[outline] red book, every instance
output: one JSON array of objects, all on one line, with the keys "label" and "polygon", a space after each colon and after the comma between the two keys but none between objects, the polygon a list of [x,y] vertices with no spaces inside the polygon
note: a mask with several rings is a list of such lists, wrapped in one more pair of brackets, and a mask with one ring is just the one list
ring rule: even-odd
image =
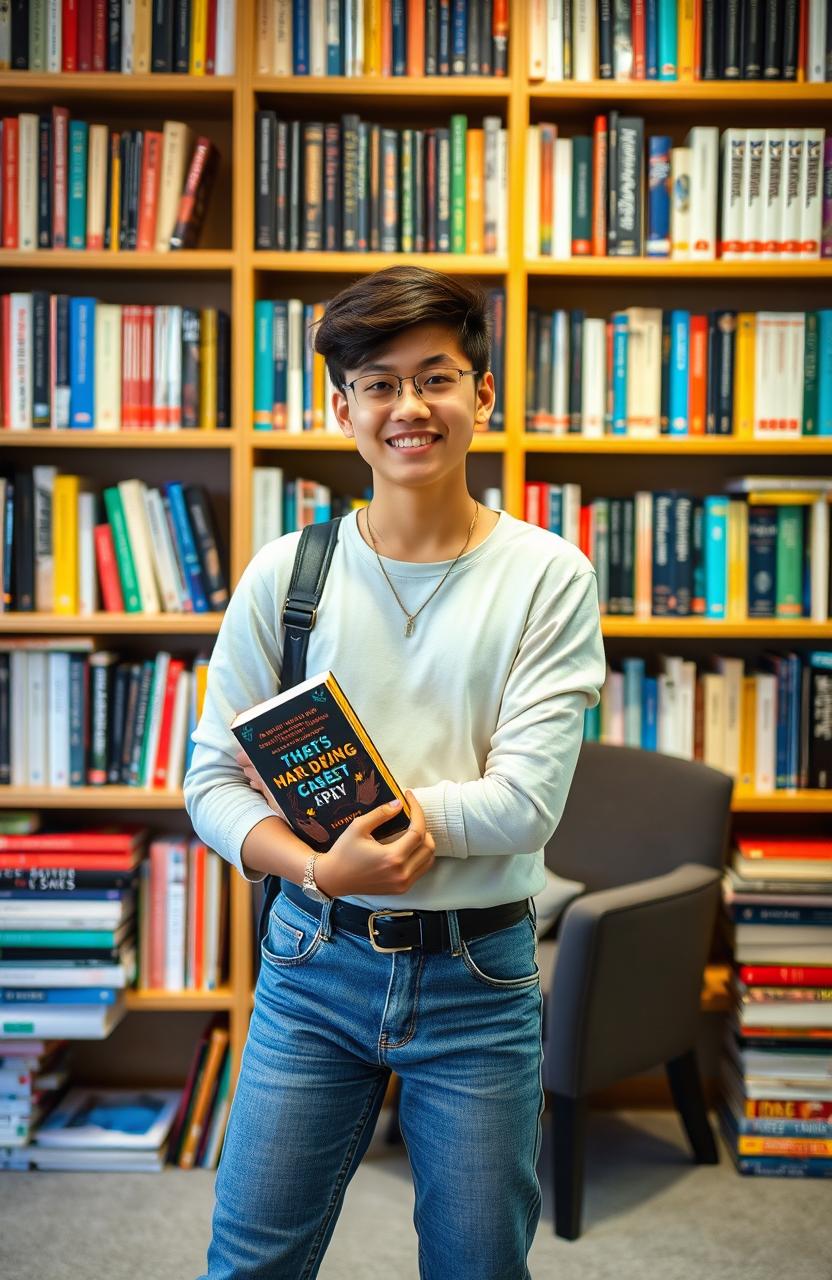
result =
[{"label": "red book", "polygon": [[140,408],[138,369],[138,336],[140,307],[135,304],[124,304],[122,311],[122,430],[134,430],[139,426]]},{"label": "red book", "polygon": [[646,21],[644,0],[632,0],[631,20],[632,26],[633,68],[631,78],[635,80],[646,80]]},{"label": "red book", "polygon": [[808,12],[809,0],[800,0],[797,72],[797,82],[806,82],[808,58]]},{"label": "red book", "polygon": [[592,510],[590,504],[583,504],[580,509],[579,526],[579,547],[588,558],[592,560]]},{"label": "red book", "polygon": [[95,0],[77,0],[78,15],[77,20],[77,70],[81,72],[91,72],[93,68],[93,42],[94,10]]},{"label": "red book", "polygon": [[689,390],[689,435],[704,435],[706,427],[707,405],[708,349],[708,315],[692,314],[690,319]]},{"label": "red book", "polygon": [[137,366],[139,411],[138,426],[144,430],[153,430],[154,424],[153,396],[154,310],[153,305],[145,304],[139,308]]},{"label": "red book", "polygon": [[98,72],[107,70],[107,8],[108,0],[93,0],[92,69]]},{"label": "red book", "polygon": [[180,200],[174,230],[171,236],[170,248],[174,250],[189,249],[195,247],[202,227],[208,198],[218,164],[218,153],[210,139],[201,135],[197,140]]},{"label": "red book", "polygon": [[14,870],[51,869],[70,868],[76,870],[114,871],[132,871],[138,864],[142,856],[138,849],[127,853],[15,853],[0,853],[0,870],[9,869]]},{"label": "red book", "polygon": [[2,239],[3,247],[9,249],[17,249],[19,232],[18,215],[18,179],[19,127],[17,117],[5,117],[3,123],[2,146],[3,194],[3,216]]},{"label": "red book", "polygon": [[217,0],[207,0],[206,48],[205,57],[205,68],[207,76],[216,74],[216,34]]},{"label": "red book", "polygon": [[832,966],[739,966],[739,979],[748,986],[791,986],[820,987],[832,985]]},{"label": "red book", "polygon": [[386,76],[392,76],[392,4],[382,4],[381,17],[381,75]]},{"label": "red book", "polygon": [[108,523],[95,526],[94,533],[96,560],[103,604],[105,612],[124,612],[124,603],[114,548],[112,529]]},{"label": "red book", "polygon": [[406,35],[406,74],[411,77],[420,77],[425,75],[425,7],[424,0],[407,0]]},{"label": "red book", "polygon": [[162,161],[162,132],[148,129],[144,131],[137,234],[137,250],[148,252],[153,251],[155,243],[155,232]]},{"label": "red book", "polygon": [[540,238],[536,248],[536,254],[550,255],[552,250],[554,231],[554,166],[555,146],[557,138],[557,127],[551,124],[544,123],[539,126],[540,162],[539,197],[540,202],[539,215]]},{"label": "red book", "polygon": [[189,987],[196,989],[203,988],[205,981],[205,948],[204,925],[205,903],[205,885],[207,854],[207,847],[201,842],[194,840],[190,842],[188,882],[190,893],[188,936],[190,951],[190,959],[189,968],[190,978]]},{"label": "red book", "polygon": [[[509,32],[509,5],[508,0],[494,0],[492,15],[492,37],[498,44],[498,48],[502,48],[504,55],[506,48]],[[506,75],[505,69],[498,63],[494,74],[500,76]]]},{"label": "red book", "polygon": [[182,659],[171,659],[168,665],[157,746],[156,758],[153,771],[153,787],[157,789],[165,787],[171,740],[171,732],[176,692],[179,677],[186,667]]},{"label": "red book", "polygon": [[164,985],[165,959],[167,865],[168,850],[164,841],[153,841],[149,850],[150,865],[149,907],[150,913],[148,972],[148,984],[151,989],[161,989]]},{"label": "red book", "polygon": [[599,115],[595,117],[593,129],[593,198],[592,221],[592,255],[598,257],[607,256],[607,228],[606,219],[607,197],[607,168],[608,164],[607,147],[608,137],[607,116]]},{"label": "red book", "polygon": [[85,856],[108,854],[127,854],[137,849],[146,836],[146,827],[133,824],[125,824],[117,828],[60,832],[36,832],[29,834],[0,834],[0,850],[4,853],[46,854],[59,853],[81,853]]},{"label": "red book", "polygon": [[525,504],[524,519],[527,523],[543,528],[548,528],[549,490],[548,483],[529,481],[524,485],[524,500]]},{"label": "red book", "polygon": [[62,70],[66,72],[74,72],[78,70],[78,0],[63,0],[61,24]]},{"label": "red book", "polygon": [[68,162],[68,135],[69,113],[67,108],[52,107],[53,157],[52,243],[54,248],[66,248],[67,236]]},{"label": "red book", "polygon": [[815,836],[795,837],[780,837],[764,835],[756,836],[738,836],[735,841],[740,854],[746,859],[815,859],[824,861],[832,859],[832,837]]},{"label": "red book", "polygon": [[832,1101],[796,1100],[766,1099],[754,1100],[746,1099],[743,1104],[744,1113],[748,1117],[759,1117],[803,1120],[808,1119],[819,1120],[832,1118]]},{"label": "red book", "polygon": [[11,295],[5,292],[0,298],[0,429],[10,429],[11,425],[11,344],[9,339],[11,319]]}]

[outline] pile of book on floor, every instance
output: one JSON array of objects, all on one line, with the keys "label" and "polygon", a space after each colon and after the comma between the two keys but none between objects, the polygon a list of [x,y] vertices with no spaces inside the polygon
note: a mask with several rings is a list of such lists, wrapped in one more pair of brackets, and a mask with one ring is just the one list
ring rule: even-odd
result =
[{"label": "pile of book on floor", "polygon": [[733,1014],[726,1027],[722,1131],[740,1173],[763,1176],[832,1177],[832,837],[740,837],[724,882],[724,902],[734,930]]},{"label": "pile of book on floor", "polygon": [[31,1142],[19,1156],[32,1168],[50,1170],[89,1171],[158,1172],[163,1168],[167,1157],[168,1139],[180,1097],[179,1090],[74,1087],[35,1131]]},{"label": "pile of book on floor", "polygon": [[125,1013],[124,989],[132,983],[136,969],[136,896],[133,884],[146,844],[146,829],[127,825],[105,830],[40,830],[38,816],[24,812],[12,817],[18,829],[10,832],[8,821],[0,825],[0,1050],[6,1038],[105,1039]]},{"label": "pile of book on floor", "polygon": [[10,1039],[0,1043],[0,1169],[28,1168],[27,1146],[36,1127],[48,1114],[60,1097],[68,1080],[68,1048],[65,1041],[52,1040]]}]

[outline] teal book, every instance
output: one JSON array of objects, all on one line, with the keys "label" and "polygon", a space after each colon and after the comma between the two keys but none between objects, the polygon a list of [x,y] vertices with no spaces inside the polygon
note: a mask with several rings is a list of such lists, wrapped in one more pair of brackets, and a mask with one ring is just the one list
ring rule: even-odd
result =
[{"label": "teal book", "polygon": [[785,505],[777,508],[776,574],[775,617],[783,619],[795,619],[803,616],[803,541],[804,507]]},{"label": "teal book", "polygon": [[106,930],[94,930],[0,929],[0,946],[9,947],[36,947],[40,948],[73,949],[92,947],[116,947],[125,935],[121,926],[118,931]]},{"label": "teal book", "polygon": [[87,192],[88,124],[83,121],[69,120],[69,144],[67,219],[68,233],[67,244],[70,249],[82,250],[86,248]]},{"label": "teal book", "polygon": [[727,536],[728,498],[721,495],[710,495],[704,499],[704,516],[703,539],[704,548],[706,617],[713,619],[724,619],[726,615],[727,583]]},{"label": "teal book", "polygon": [[805,316],[804,353],[804,373],[802,435],[811,436],[818,434],[818,405],[819,393],[818,366],[819,360],[818,337],[818,312],[809,310]]},{"label": "teal book", "polygon": [[832,309],[818,311],[818,399],[817,434],[824,436],[832,436]]},{"label": "teal book", "polygon": [[677,0],[658,0],[658,80],[663,81],[674,81],[678,79],[678,21]]},{"label": "teal book", "polygon": [[253,412],[254,428],[260,430],[269,430],[272,426],[273,392],[274,384],[273,332],[274,303],[270,300],[257,300],[255,305],[254,408]]}]

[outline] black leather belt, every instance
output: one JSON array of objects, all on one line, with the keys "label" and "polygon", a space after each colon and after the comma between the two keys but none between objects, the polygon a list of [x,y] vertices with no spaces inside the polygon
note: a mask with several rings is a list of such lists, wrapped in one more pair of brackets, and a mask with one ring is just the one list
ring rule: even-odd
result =
[{"label": "black leather belt", "polygon": [[[431,953],[451,951],[447,911],[413,910],[398,911],[394,909],[374,911],[334,899],[329,919],[335,928],[368,940],[376,952],[388,953],[418,948]],[[467,941],[510,926],[529,914],[528,899],[488,908],[465,908],[457,911],[460,936]],[[292,881],[283,880],[282,891],[303,910],[320,919],[323,905],[303,893],[302,889]]]}]

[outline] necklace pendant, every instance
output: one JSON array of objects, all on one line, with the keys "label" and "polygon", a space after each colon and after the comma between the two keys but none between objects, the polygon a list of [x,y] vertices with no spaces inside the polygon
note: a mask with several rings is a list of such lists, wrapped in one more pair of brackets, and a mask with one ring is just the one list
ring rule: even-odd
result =
[{"label": "necklace pendant", "polygon": [[405,629],[404,634],[406,638],[412,636],[414,629],[414,622],[413,618],[409,617],[408,618]]}]

